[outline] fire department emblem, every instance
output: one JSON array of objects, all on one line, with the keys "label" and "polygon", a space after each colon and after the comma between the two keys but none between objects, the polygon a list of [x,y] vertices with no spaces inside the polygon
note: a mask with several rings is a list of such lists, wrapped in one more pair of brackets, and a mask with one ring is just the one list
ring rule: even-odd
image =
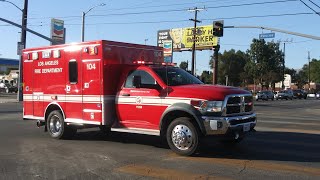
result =
[{"label": "fire department emblem", "polygon": [[136,96],[136,104],[141,104],[142,102],[142,97],[138,96],[137,98]]}]

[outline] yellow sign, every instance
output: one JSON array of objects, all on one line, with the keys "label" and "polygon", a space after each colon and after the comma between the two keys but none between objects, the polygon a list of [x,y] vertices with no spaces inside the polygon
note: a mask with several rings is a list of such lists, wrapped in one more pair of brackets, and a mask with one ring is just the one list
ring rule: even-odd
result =
[{"label": "yellow sign", "polygon": [[[214,46],[217,46],[218,44],[218,37],[213,36],[213,27],[212,25],[209,25],[205,26],[199,26],[197,27],[195,32],[196,34],[196,49],[210,49]],[[182,39],[183,46],[181,46],[187,49],[188,49],[192,48],[193,44],[194,30],[195,29],[193,27],[185,28],[183,30],[183,41]]]},{"label": "yellow sign", "polygon": [[[179,28],[163,30],[158,31],[158,42],[157,42],[159,47],[164,47],[163,41],[169,40],[172,41],[172,45],[173,51],[183,51],[192,49],[193,44],[194,32],[193,27],[190,27],[186,28]],[[207,25],[205,26],[198,26],[195,31],[196,35],[196,49],[201,50],[212,49],[213,47],[218,45],[218,37],[214,36],[213,35],[213,25]]]}]

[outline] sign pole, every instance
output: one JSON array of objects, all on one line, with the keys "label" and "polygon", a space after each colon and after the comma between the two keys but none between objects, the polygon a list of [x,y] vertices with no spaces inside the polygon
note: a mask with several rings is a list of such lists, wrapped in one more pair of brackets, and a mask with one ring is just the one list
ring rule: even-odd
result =
[{"label": "sign pole", "polygon": [[214,62],[213,60],[213,84],[218,84],[217,79],[218,81],[218,55],[220,47],[219,43],[218,45],[214,47],[214,51],[213,58]]},{"label": "sign pole", "polygon": [[[28,0],[25,0],[24,3],[24,8],[22,12],[22,26],[23,28],[21,32],[21,45],[23,49],[26,47],[26,36],[27,18],[28,4]],[[22,52],[20,56],[19,69],[19,75],[18,92],[18,101],[23,101],[23,67],[23,57]]]}]

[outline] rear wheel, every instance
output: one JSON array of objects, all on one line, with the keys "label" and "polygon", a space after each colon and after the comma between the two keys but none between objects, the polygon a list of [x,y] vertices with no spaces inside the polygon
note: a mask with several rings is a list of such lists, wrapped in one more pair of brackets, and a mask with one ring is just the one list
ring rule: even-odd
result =
[{"label": "rear wheel", "polygon": [[192,155],[197,150],[199,142],[199,134],[197,129],[193,123],[192,123],[190,118],[184,117],[180,117],[171,122],[171,123],[168,128],[166,135],[167,141],[169,146],[175,153],[186,156]]},{"label": "rear wheel", "polygon": [[48,131],[51,137],[55,138],[56,139],[64,139],[72,137],[77,131],[77,129],[73,127],[67,126],[66,125],[64,121],[64,119],[61,113],[61,111],[55,110],[50,113],[47,119],[47,123],[46,123]]}]

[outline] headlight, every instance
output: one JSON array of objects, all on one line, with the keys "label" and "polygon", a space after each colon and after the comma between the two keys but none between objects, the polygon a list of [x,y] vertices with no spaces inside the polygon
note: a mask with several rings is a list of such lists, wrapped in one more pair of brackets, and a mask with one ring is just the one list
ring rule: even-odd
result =
[{"label": "headlight", "polygon": [[220,112],[222,111],[223,101],[204,101],[201,105],[199,110],[201,111],[210,112]]}]

